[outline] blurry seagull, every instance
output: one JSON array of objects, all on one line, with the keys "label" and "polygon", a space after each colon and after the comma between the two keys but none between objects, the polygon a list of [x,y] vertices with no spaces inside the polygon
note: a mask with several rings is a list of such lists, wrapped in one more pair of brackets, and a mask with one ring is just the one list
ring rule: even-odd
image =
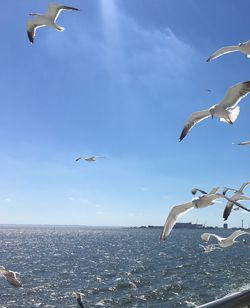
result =
[{"label": "blurry seagull", "polygon": [[80,157],[75,160],[76,161],[82,160],[81,159],[86,161],[89,162],[93,162],[100,158],[106,158],[103,156],[92,156],[88,157]]},{"label": "blurry seagull", "polygon": [[235,239],[240,236],[246,234],[250,234],[250,233],[242,230],[238,230],[234,232],[231,235],[226,238],[221,237],[215,234],[209,233],[203,233],[201,236],[202,240],[208,242],[211,236],[216,238],[218,241],[219,246],[223,248],[231,246],[235,243],[236,243]]},{"label": "blurry seagull", "polygon": [[26,28],[27,30],[28,37],[30,42],[33,43],[36,34],[36,30],[41,27],[45,27],[46,26],[54,28],[59,31],[64,31],[64,28],[56,24],[56,21],[59,15],[62,10],[70,10],[79,11],[79,9],[72,7],[59,4],[49,4],[48,8],[48,12],[42,15],[41,14],[33,13],[28,14],[31,16],[37,16],[32,20],[27,22]]},{"label": "blurry seagull", "polygon": [[[244,190],[246,186],[250,184],[250,182],[244,182],[238,190],[226,187],[225,187],[223,191],[223,195],[224,195],[229,191],[234,191],[234,193],[230,198],[232,201],[228,201],[224,210],[223,216],[224,220],[227,220],[232,210],[234,204],[233,201],[245,200],[250,200],[250,197],[246,196],[243,191]],[[244,209],[250,211],[246,208],[242,206],[240,207]]]},{"label": "blurry seagull", "polygon": [[219,244],[211,244],[206,246],[202,245],[198,245],[203,249],[201,250],[205,253],[208,253],[213,251],[217,249],[221,249],[222,248],[217,245]]},{"label": "blurry seagull", "polygon": [[73,294],[76,298],[77,302],[79,306],[79,307],[84,308],[84,306],[82,302],[82,298],[81,295],[85,295],[84,294],[77,292],[73,292]]},{"label": "blurry seagull", "polygon": [[16,274],[16,272],[10,271],[5,268],[6,267],[0,266],[0,276],[4,277],[10,284],[17,288],[18,288],[22,287],[21,282],[17,279]]},{"label": "blurry seagull", "polygon": [[243,141],[245,142],[236,143],[232,143],[232,144],[239,145],[250,145],[250,141]]},{"label": "blurry seagull", "polygon": [[231,124],[233,124],[239,115],[240,109],[238,105],[242,98],[244,98],[250,91],[250,80],[245,82],[239,83],[231,87],[227,92],[226,96],[217,104],[206,110],[199,111],[194,113],[190,116],[183,129],[180,136],[179,141],[181,141],[188,133],[191,128],[196,124],[211,116],[213,118],[214,116],[218,117],[222,121]]},{"label": "blurry seagull", "polygon": [[[217,192],[219,188],[217,187],[212,190],[212,193],[201,195],[203,196],[196,197],[194,198],[189,202],[182,204],[174,206],[170,211],[163,228],[163,230],[160,237],[160,240],[164,240],[168,237],[172,230],[178,218],[189,211],[194,208],[204,208],[209,206],[215,204],[216,200],[225,198],[226,200],[231,201],[228,197],[222,194],[218,193]],[[238,204],[236,201],[232,201],[237,205]]]},{"label": "blurry seagull", "polygon": [[225,54],[237,51],[243,52],[242,53],[247,55],[247,57],[250,57],[250,41],[246,41],[248,42],[241,43],[237,46],[229,46],[223,47],[218,50],[212,55],[207,59],[207,62],[209,62]]}]

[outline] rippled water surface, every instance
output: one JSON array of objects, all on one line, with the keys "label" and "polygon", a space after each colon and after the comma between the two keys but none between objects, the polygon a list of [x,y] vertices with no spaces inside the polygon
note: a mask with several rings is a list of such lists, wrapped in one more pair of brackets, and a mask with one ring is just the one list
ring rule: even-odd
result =
[{"label": "rippled water surface", "polygon": [[[250,262],[250,249],[240,243],[228,248],[207,254],[202,253],[199,246],[201,230],[174,230],[168,240],[163,243],[159,242],[160,229],[87,228],[79,227],[0,227],[0,264],[12,270],[19,272],[24,288],[18,290],[9,285],[4,279],[0,279],[0,307],[77,307],[75,299],[72,295],[72,291],[79,291],[85,294],[83,299],[86,307],[102,306],[109,307],[191,307],[207,302],[231,292],[237,291],[249,286]],[[217,234],[228,235],[233,231],[221,231]]]}]

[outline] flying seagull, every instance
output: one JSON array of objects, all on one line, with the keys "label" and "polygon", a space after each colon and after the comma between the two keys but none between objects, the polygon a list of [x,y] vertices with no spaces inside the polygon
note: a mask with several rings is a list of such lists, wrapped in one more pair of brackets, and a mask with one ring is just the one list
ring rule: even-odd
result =
[{"label": "flying seagull", "polygon": [[77,302],[79,306],[79,307],[84,308],[84,306],[82,302],[82,297],[80,296],[84,294],[77,292],[73,292],[73,295],[75,295]]},{"label": "flying seagull", "polygon": [[83,160],[84,160],[88,162],[94,162],[95,161],[99,158],[106,158],[103,156],[91,156],[89,157],[79,157],[74,161],[78,161],[82,159]]},{"label": "flying seagull", "polygon": [[211,236],[216,238],[218,241],[219,246],[223,248],[231,246],[235,243],[236,243],[235,239],[240,236],[246,234],[250,234],[250,233],[242,230],[238,230],[234,232],[231,235],[226,238],[221,237],[215,234],[209,233],[203,233],[201,236],[202,240],[206,242],[208,242]]},{"label": "flying seagull", "polygon": [[22,287],[21,282],[17,279],[16,274],[16,272],[10,271],[5,268],[6,267],[0,266],[0,276],[4,277],[10,284],[17,288],[18,288]]},{"label": "flying seagull", "polygon": [[[227,220],[232,210],[234,203],[232,202],[233,201],[246,200],[250,201],[250,197],[246,196],[243,191],[244,190],[246,186],[250,184],[250,182],[244,182],[238,190],[226,187],[225,187],[223,191],[223,195],[224,195],[228,192],[226,191],[234,191],[234,194],[230,197],[231,201],[228,201],[224,210],[223,216],[224,220]],[[242,206],[240,207],[244,209],[250,211],[246,208]]]},{"label": "flying seagull", "polygon": [[39,28],[47,26],[50,27],[54,28],[58,31],[64,31],[64,28],[56,24],[56,21],[59,15],[62,10],[70,10],[79,11],[79,9],[72,7],[59,4],[49,4],[48,7],[48,12],[44,14],[31,13],[28,15],[32,16],[36,16],[35,17],[34,19],[30,21],[31,20],[28,21],[26,27],[29,40],[31,44],[35,41],[34,40],[36,34],[36,30]]},{"label": "flying seagull", "polygon": [[[172,207],[166,220],[160,238],[160,240],[164,240],[168,237],[177,221],[179,217],[191,210],[191,209],[196,208],[204,208],[209,206],[215,204],[216,200],[219,199],[224,199],[224,198],[229,201],[231,201],[228,197],[222,194],[218,193],[217,194],[218,188],[219,187],[217,187],[212,190],[212,193],[201,195],[203,196],[196,197],[194,198],[189,202]],[[239,204],[235,201],[232,201],[234,203],[237,205]]]},{"label": "flying seagull", "polygon": [[196,124],[206,119],[207,118],[216,116],[222,121],[231,124],[233,124],[239,115],[240,109],[238,105],[242,98],[244,98],[250,91],[250,80],[245,82],[239,83],[231,87],[227,92],[226,96],[217,104],[206,110],[199,111],[192,114],[187,121],[181,133],[179,140],[180,141],[186,136],[191,128]]},{"label": "flying seagull", "polygon": [[243,141],[245,142],[236,143],[232,143],[232,144],[239,145],[250,145],[250,141]]},{"label": "flying seagull", "polygon": [[242,53],[247,55],[247,57],[250,57],[250,41],[246,41],[248,42],[241,43],[237,46],[229,46],[223,47],[218,50],[205,61],[209,62],[225,54],[237,51],[243,52]]},{"label": "flying seagull", "polygon": [[201,250],[205,253],[208,253],[213,251],[217,249],[221,249],[222,248],[217,245],[219,244],[211,244],[206,246],[202,245],[198,245],[203,249]]}]

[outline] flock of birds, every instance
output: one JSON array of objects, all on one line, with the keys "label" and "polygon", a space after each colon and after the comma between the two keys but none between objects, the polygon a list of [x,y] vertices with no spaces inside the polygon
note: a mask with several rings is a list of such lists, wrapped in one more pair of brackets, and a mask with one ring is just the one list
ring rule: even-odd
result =
[{"label": "flock of birds", "polygon": [[[223,188],[222,192],[219,193],[220,187],[215,187],[208,193],[205,191],[198,188],[193,188],[191,192],[194,196],[198,193],[201,194],[197,197],[192,198],[189,202],[174,206],[170,211],[163,228],[160,238],[163,241],[167,239],[171,232],[178,219],[183,215],[189,211],[194,208],[198,209],[203,208],[210,206],[215,205],[217,200],[221,199],[227,201],[223,214],[224,220],[227,220],[234,206],[238,209],[241,209],[250,212],[250,209],[249,209],[238,202],[239,200],[250,201],[250,196],[245,195],[243,191],[250,182],[244,182],[239,189],[235,189],[226,187]],[[239,236],[243,234],[250,234],[250,233],[240,230],[238,230],[229,236],[230,245],[225,246],[223,241],[218,240],[221,247],[227,247],[232,245],[235,243],[234,239]],[[220,238],[216,234],[212,234],[204,233],[201,237],[203,241],[208,241],[211,235],[218,239]],[[214,251],[210,245],[205,248],[206,252]],[[230,191],[234,193],[229,197],[225,195]]]},{"label": "flock of birds", "polygon": [[[223,216],[224,220],[227,220],[233,208],[237,209],[250,210],[238,202],[240,200],[246,200],[250,201],[250,197],[245,195],[243,191],[246,186],[250,184],[250,181],[242,184],[239,189],[225,188],[219,193],[219,187],[215,187],[208,193],[203,190],[196,188],[192,189],[192,195],[201,194],[193,198],[188,202],[183,204],[177,205],[172,208],[167,218],[162,232],[160,238],[162,240],[166,240],[179,217],[194,208],[199,209],[214,205],[219,198],[227,201]],[[185,137],[194,125],[210,117],[216,117],[229,124],[233,124],[236,120],[240,111],[239,103],[250,91],[250,81],[246,81],[232,86],[227,92],[225,97],[217,104],[206,110],[199,111],[192,114],[187,121],[181,133],[179,140],[180,141]],[[34,16],[34,20],[29,20],[26,27],[29,41],[33,45],[37,29],[45,26],[53,28],[60,32],[65,30],[55,22],[62,10],[71,11],[79,11],[79,9],[74,7],[57,4],[48,4],[48,11],[44,14],[30,13],[29,16]],[[212,236],[218,241],[218,244],[200,245],[204,252],[210,252],[216,249],[221,249],[232,245],[237,242],[235,239],[244,234],[250,234],[243,230],[237,230],[226,238],[221,237],[215,234],[209,233],[203,233],[200,238],[207,243]],[[229,46],[221,48],[208,58],[207,63],[225,54],[238,51],[250,57],[250,40],[237,46]],[[4,277],[10,284],[17,288],[23,287],[15,272],[9,270],[2,266],[0,268],[0,276]],[[88,162],[93,162],[100,158],[106,158],[103,156],[91,156],[89,157],[78,157],[76,161],[82,160]],[[79,306],[83,307],[81,297],[82,293],[74,292]],[[250,145],[250,141],[245,141],[236,144],[239,145]],[[234,193],[228,198],[227,194],[230,190]],[[250,245],[244,240],[243,242],[250,247]],[[212,91],[208,89],[209,93]]]}]

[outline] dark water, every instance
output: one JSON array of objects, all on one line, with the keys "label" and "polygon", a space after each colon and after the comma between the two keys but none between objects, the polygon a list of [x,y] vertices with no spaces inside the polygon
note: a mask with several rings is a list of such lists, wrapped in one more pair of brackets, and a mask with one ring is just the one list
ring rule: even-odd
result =
[{"label": "dark water", "polygon": [[[70,227],[26,227],[0,227],[0,265],[21,273],[21,278],[24,288],[18,290],[9,285],[4,279],[0,279],[0,307],[77,307],[75,299],[72,295],[72,291],[79,291],[85,294],[84,301],[87,307],[101,306],[110,307],[193,307],[249,286],[250,268],[250,249],[240,243],[228,248],[207,254],[202,253],[199,247],[201,231],[197,230],[174,230],[167,242],[159,243],[160,229],[102,229]],[[217,231],[227,236],[231,231]],[[248,237],[244,235],[240,240]]]}]

